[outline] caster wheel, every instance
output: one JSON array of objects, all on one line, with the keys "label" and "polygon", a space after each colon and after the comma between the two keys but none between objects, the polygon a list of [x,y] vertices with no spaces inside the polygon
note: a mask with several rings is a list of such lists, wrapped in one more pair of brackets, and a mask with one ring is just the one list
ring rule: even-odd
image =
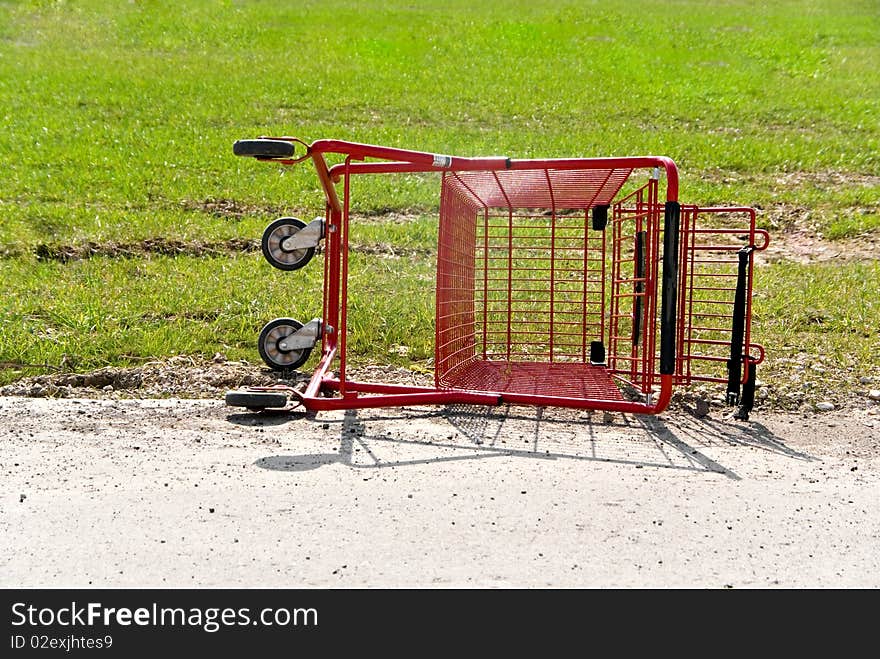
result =
[{"label": "caster wheel", "polygon": [[302,323],[296,320],[288,318],[277,318],[266,324],[260,333],[258,340],[258,348],[260,356],[267,365],[274,370],[282,371],[295,369],[303,365],[308,360],[312,348],[307,348],[291,350],[283,350],[279,345],[288,337],[302,327]]},{"label": "caster wheel", "polygon": [[262,252],[266,260],[274,267],[281,270],[290,271],[299,269],[306,265],[312,258],[315,252],[315,247],[289,250],[285,250],[282,245],[285,239],[297,233],[307,225],[297,218],[289,217],[283,217],[274,221],[266,227],[262,236],[261,245]]},{"label": "caster wheel", "polygon": [[287,404],[287,395],[282,392],[258,391],[230,391],[226,393],[225,399],[226,405],[236,407],[245,407],[252,411],[258,412],[268,408],[284,408]]}]

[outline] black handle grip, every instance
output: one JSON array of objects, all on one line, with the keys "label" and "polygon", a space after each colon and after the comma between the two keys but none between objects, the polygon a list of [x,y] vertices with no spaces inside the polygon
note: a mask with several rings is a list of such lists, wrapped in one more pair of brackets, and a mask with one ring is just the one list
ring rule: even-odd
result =
[{"label": "black handle grip", "polygon": [[728,362],[728,377],[727,396],[729,404],[735,404],[739,401],[741,372],[743,360],[743,346],[746,323],[746,304],[749,268],[751,260],[751,255],[754,250],[754,246],[745,246],[738,251],[738,271],[732,315],[733,315],[730,347],[730,358]]},{"label": "black handle grip", "polygon": [[680,206],[678,202],[668,200],[665,205],[662,290],[660,371],[661,375],[671,375],[675,373],[676,359],[676,328],[679,242]]},{"label": "black handle grip", "polygon": [[[641,337],[641,333],[643,310],[643,296],[645,289],[644,281],[637,281],[634,286],[634,302],[632,334],[632,345],[638,346]],[[634,270],[634,278],[638,280],[644,280],[647,271],[646,254],[647,231],[640,231],[635,234],[635,250],[634,257],[635,261]]]},{"label": "black handle grip", "polygon": [[294,144],[288,141],[263,138],[265,139],[251,139],[237,140],[233,145],[233,151],[234,155],[239,156],[262,158],[293,158],[296,148]]}]

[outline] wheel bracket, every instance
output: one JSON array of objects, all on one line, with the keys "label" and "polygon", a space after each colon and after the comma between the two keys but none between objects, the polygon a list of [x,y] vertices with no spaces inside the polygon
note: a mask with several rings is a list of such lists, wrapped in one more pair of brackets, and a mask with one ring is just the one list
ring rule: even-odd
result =
[{"label": "wheel bracket", "polygon": [[284,251],[291,252],[296,250],[317,247],[320,241],[324,236],[324,219],[319,217],[313,220],[303,228],[292,235],[287,237],[281,241],[280,246]]},{"label": "wheel bracket", "polygon": [[315,346],[322,335],[322,320],[319,318],[314,318],[293,333],[281,340],[278,344],[278,348],[285,351],[311,349]]}]

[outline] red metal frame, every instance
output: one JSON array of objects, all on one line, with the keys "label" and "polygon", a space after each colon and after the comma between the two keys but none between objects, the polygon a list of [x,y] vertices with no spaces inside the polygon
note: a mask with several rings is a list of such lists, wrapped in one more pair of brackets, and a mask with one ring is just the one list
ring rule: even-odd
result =
[{"label": "red metal frame", "polygon": [[[672,159],[657,156],[549,159],[467,158],[335,140],[319,140],[308,145],[305,157],[271,160],[289,165],[311,158],[326,198],[323,300],[323,331],[320,360],[305,390],[294,393],[308,410],[323,410],[429,404],[502,404],[549,405],[648,414],[662,412],[671,400],[673,386],[716,377],[696,372],[695,363],[717,357],[696,352],[697,346],[715,344],[701,336],[699,307],[707,302],[697,297],[696,273],[703,264],[698,253],[731,250],[698,242],[701,236],[742,234],[741,229],[698,229],[697,219],[718,212],[751,212],[747,234],[749,245],[760,235],[767,244],[767,233],[755,229],[753,209],[702,209],[678,204],[678,171]],[[438,239],[435,386],[423,387],[354,381],[346,376],[349,229],[352,175],[434,171],[441,173],[441,219]],[[590,211],[597,206],[613,207],[608,231],[590,227]],[[609,346],[608,365],[590,364],[587,346],[595,340]],[[644,170],[650,174],[647,184],[616,200],[633,173]],[[641,247],[645,272],[639,274],[631,239],[644,235]],[[635,309],[640,309],[641,340],[633,339]],[[520,293],[532,295],[529,309],[519,311]],[[665,203],[660,203],[660,171],[665,174]],[[330,166],[325,155],[338,154],[344,161]],[[745,355],[753,349],[746,321]],[[751,267],[749,263],[748,319],[751,313]]]}]

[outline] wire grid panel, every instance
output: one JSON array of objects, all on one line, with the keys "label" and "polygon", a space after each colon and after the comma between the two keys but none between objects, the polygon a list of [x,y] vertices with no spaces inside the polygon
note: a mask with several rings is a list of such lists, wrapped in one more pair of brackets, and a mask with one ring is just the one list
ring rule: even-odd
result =
[{"label": "wire grid panel", "polygon": [[637,190],[629,197],[615,204],[609,228],[611,232],[608,364],[611,371],[624,377],[634,386],[646,393],[651,392],[659,356],[656,352],[658,331],[656,295],[660,272],[659,266],[660,206],[657,202],[657,183],[653,179],[645,186]]},{"label": "wire grid panel", "polygon": [[479,209],[501,208],[511,210],[534,208],[552,209],[556,211],[590,208],[597,205],[610,205],[633,170],[628,168],[553,169],[538,167],[534,169],[452,172],[444,177],[443,185],[458,189]]},{"label": "wire grid panel", "polygon": [[476,227],[475,264],[478,277],[474,298],[475,310],[475,329],[482,359],[512,361],[571,362],[583,363],[588,361],[590,341],[601,341],[603,335],[604,267],[604,233],[591,230],[587,212],[567,215],[515,213],[509,211],[504,213],[486,213]]},{"label": "wire grid panel", "polygon": [[[565,171],[536,170],[532,171],[451,173],[444,177],[438,245],[436,371],[438,384],[459,383],[446,377],[474,362],[588,364],[591,343],[605,341],[605,232],[592,229],[589,210],[594,202],[611,200],[631,170]],[[495,382],[497,370],[479,371]],[[581,208],[560,208],[578,203]]]},{"label": "wire grid panel", "polygon": [[435,351],[435,377],[439,385],[444,375],[477,358],[475,292],[476,278],[476,239],[477,211],[472,200],[465,196],[460,189],[443,184],[441,196],[441,217],[438,240],[436,292]]}]

